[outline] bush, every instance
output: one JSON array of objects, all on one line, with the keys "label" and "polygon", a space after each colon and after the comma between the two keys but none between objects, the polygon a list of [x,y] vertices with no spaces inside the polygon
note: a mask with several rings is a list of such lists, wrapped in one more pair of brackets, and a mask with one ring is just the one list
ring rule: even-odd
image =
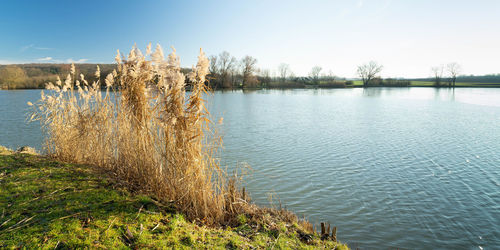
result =
[{"label": "bush", "polygon": [[339,81],[329,81],[331,82],[323,83],[318,85],[319,88],[345,88],[346,86],[345,82]]},{"label": "bush", "polygon": [[376,78],[371,79],[366,85],[371,87],[380,86],[383,84],[383,80],[379,77],[374,77]]},{"label": "bush", "polygon": [[383,86],[392,87],[406,87],[410,85],[410,81],[408,80],[399,80],[390,78],[383,80]]}]

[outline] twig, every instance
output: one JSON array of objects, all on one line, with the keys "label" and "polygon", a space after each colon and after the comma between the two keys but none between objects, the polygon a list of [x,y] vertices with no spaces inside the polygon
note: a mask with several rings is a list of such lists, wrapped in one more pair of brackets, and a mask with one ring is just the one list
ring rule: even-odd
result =
[{"label": "twig", "polygon": [[11,218],[3,222],[0,226],[0,228],[4,225],[11,220],[13,219]]},{"label": "twig", "polygon": [[18,204],[21,206],[24,205],[28,203],[30,203],[41,198],[43,196],[38,196],[40,197],[37,197],[28,201],[26,201],[22,203]]},{"label": "twig", "polygon": [[142,209],[144,206],[145,205],[142,205],[139,210],[136,217],[134,218],[137,219],[138,218],[140,214]]},{"label": "twig", "polygon": [[160,221],[159,223],[150,231],[153,231],[158,228],[159,224],[160,226]]},{"label": "twig", "polygon": [[7,229],[6,232],[8,232],[13,231],[26,226],[30,225],[32,223],[25,223],[29,220],[26,220],[24,224],[14,228]]},{"label": "twig", "polygon": [[67,186],[69,187],[58,189],[54,191],[49,194],[44,196],[45,195],[39,196],[37,197],[28,201],[26,201],[18,205],[24,205],[28,203],[32,202],[41,198],[44,198],[54,194],[55,193],[64,189],[64,190],[72,187]]},{"label": "twig", "polygon": [[[59,218],[56,218],[60,220],[75,216],[76,215],[80,214],[82,212],[80,212],[70,215]],[[55,218],[54,220],[56,220]]]},{"label": "twig", "polygon": [[31,217],[24,222],[25,223],[26,223],[35,217],[37,215],[35,215]]},{"label": "twig", "polygon": [[140,224],[140,232],[138,237],[140,237],[143,232],[143,228],[144,230],[143,225],[144,224]]},{"label": "twig", "polygon": [[[61,188],[62,189],[58,189],[50,193],[49,195],[51,195],[63,189]],[[65,189],[66,189],[66,188],[65,187]]]},{"label": "twig", "polygon": [[133,240],[134,239],[134,235],[133,234],[130,230],[127,224],[126,229],[126,235],[125,235],[129,240]]},{"label": "twig", "polygon": [[[6,231],[11,231],[26,225],[27,224],[23,225],[21,224],[26,223],[36,216],[36,215],[33,216],[29,218],[27,217],[13,225],[6,229]],[[1,224],[4,225],[7,221],[3,223]],[[15,227],[19,225],[21,225],[23,226]]]},{"label": "twig", "polygon": [[18,222],[17,223],[13,225],[6,229],[8,230],[22,223],[29,218],[27,217],[23,219]]},{"label": "twig", "polygon": [[106,237],[107,236],[107,232],[112,226],[116,219],[115,217],[108,227],[103,233],[106,233]]},{"label": "twig", "polygon": [[274,247],[279,239],[279,238],[281,235],[282,234],[278,233],[278,236],[275,241],[272,247],[270,248],[273,249],[274,249]]}]

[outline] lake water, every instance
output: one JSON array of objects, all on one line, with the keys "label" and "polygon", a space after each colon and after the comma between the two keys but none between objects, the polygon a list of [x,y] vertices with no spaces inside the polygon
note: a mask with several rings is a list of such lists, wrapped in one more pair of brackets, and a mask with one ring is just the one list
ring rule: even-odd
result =
[{"label": "lake water", "polygon": [[[273,90],[217,92],[209,97],[210,109],[216,117],[225,117],[221,132],[224,137],[224,150],[221,156],[223,164],[230,169],[248,164],[252,169],[244,184],[257,204],[269,205],[268,197],[271,193],[275,204],[281,204],[313,222],[326,221],[338,227],[338,238],[353,248],[370,249],[376,248],[425,249],[487,249],[500,248],[500,89],[461,88],[457,90],[425,88],[373,88],[369,89],[287,90]],[[39,90],[0,91],[0,144],[14,148],[24,145],[32,145],[40,149],[42,138],[38,124],[25,124],[26,101],[38,100]]]}]

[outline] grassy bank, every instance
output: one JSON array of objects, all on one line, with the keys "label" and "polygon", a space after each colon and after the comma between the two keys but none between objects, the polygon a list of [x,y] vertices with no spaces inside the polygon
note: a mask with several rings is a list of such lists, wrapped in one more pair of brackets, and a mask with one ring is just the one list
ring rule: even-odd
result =
[{"label": "grassy bank", "polygon": [[[293,89],[316,88],[362,88],[364,83],[360,80],[356,80],[354,81],[345,81],[325,82],[321,82],[318,84],[312,84],[301,82],[271,82],[265,87],[253,88],[256,89]],[[471,87],[474,88],[500,88],[500,83],[493,83],[471,82],[456,82],[455,88]],[[372,87],[379,87],[398,88],[405,87],[403,88],[412,87],[430,87],[434,88],[434,82],[428,81],[409,81],[409,86],[380,85],[382,86],[369,86]],[[446,85],[443,81],[441,88],[448,88],[446,82]]]},{"label": "grassy bank", "polygon": [[321,240],[317,234],[312,234],[298,222],[290,223],[273,219],[275,211],[271,210],[259,218],[250,218],[240,214],[238,223],[221,227],[206,227],[200,222],[189,222],[169,204],[162,204],[147,196],[127,191],[98,169],[89,166],[57,162],[46,157],[25,153],[16,153],[0,147],[0,248],[40,248],[78,248],[82,247],[99,248],[162,248],[166,247],[185,248],[326,248],[347,249],[345,245],[339,244],[331,240]]},{"label": "grassy bank", "polygon": [[[478,87],[485,88],[489,87],[498,88],[500,87],[500,83],[489,83],[471,82],[456,82],[456,86],[454,87]],[[419,87],[434,87],[434,82],[422,81],[412,81],[410,86]],[[445,86],[445,84],[443,84],[442,88],[447,88],[447,82]]]},{"label": "grassy bank", "polygon": [[[494,83],[464,82],[456,82],[456,86],[454,87],[477,87],[486,88],[490,87],[495,88],[500,88],[500,83]],[[434,87],[434,82],[428,81],[411,81],[409,88],[410,87]],[[353,87],[361,87],[363,86],[363,82],[359,80],[355,81],[352,82],[355,83],[351,86]],[[447,88],[447,84],[446,86],[444,83],[443,81],[443,85],[441,88]]]}]

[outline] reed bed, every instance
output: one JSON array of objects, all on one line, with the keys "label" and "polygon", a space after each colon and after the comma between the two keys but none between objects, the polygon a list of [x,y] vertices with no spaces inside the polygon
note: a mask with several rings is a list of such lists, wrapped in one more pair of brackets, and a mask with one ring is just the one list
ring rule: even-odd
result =
[{"label": "reed bed", "polygon": [[[40,120],[46,133],[45,149],[48,154],[59,160],[94,165],[113,174],[117,180],[126,184],[129,189],[152,195],[160,201],[172,203],[191,220],[198,220],[210,225],[219,225],[226,224],[241,213],[254,213],[256,208],[247,202],[248,196],[238,188],[237,179],[230,177],[220,165],[215,155],[220,148],[222,141],[218,136],[203,98],[207,92],[206,77],[208,73],[209,61],[201,49],[196,65],[188,75],[181,73],[180,61],[174,50],[165,58],[161,46],[157,45],[153,52],[149,44],[144,55],[135,45],[126,58],[118,52],[116,57],[117,69],[105,77],[101,77],[98,66],[95,75],[96,80],[89,84],[84,75],[78,75],[73,64],[64,82],[58,78],[55,83],[48,83],[38,102],[32,105],[34,109],[32,119]],[[186,81],[191,87],[191,92],[186,94]]]}]

